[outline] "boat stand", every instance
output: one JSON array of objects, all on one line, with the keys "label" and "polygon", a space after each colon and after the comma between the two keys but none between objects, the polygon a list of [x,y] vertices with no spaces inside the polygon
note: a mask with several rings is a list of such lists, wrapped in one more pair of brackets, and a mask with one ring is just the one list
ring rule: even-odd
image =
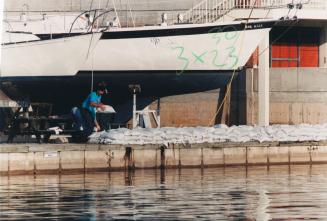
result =
[{"label": "boat stand", "polygon": [[69,135],[73,137],[78,137],[80,132],[73,127],[74,121],[71,116],[50,116],[52,109],[52,105],[45,103],[31,103],[31,105],[33,112],[31,112],[31,108],[25,107],[22,106],[18,107],[9,123],[8,128],[4,131],[6,136],[8,135],[7,143],[12,143],[14,139],[17,135],[22,135],[35,136],[37,142],[40,143],[44,142],[47,143],[52,135]]},{"label": "boat stand", "polygon": [[[141,89],[140,85],[129,85],[129,87],[133,94],[133,114],[132,125],[132,129],[135,129],[136,127],[153,128],[160,128],[160,97],[158,100],[157,105],[157,109],[155,110],[150,110],[149,106],[146,107],[142,110],[137,110],[136,104],[137,102],[137,93],[140,93]],[[155,124],[155,126],[156,127],[152,126],[151,116]]]}]

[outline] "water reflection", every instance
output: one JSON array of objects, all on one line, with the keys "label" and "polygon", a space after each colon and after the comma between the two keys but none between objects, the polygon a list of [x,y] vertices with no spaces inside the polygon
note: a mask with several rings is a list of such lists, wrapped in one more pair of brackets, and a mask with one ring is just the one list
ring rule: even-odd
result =
[{"label": "water reflection", "polygon": [[0,220],[108,220],[112,219],[135,220],[297,220],[310,219],[327,220],[327,165],[302,166],[247,167],[222,168],[208,169],[150,170],[73,175],[49,176],[44,175],[36,176],[12,176],[0,178]]}]

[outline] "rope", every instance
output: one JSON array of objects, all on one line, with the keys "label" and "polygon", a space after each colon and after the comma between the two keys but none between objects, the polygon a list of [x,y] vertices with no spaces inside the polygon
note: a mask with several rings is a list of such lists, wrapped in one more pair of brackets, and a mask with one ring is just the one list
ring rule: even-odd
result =
[{"label": "rope", "polygon": [[[215,120],[221,109],[225,103],[227,98],[229,95],[231,91],[231,86],[235,76],[236,72],[237,69],[234,69],[230,80],[229,79],[229,83],[227,85],[227,89],[224,97],[222,101],[222,102],[218,108],[216,112],[210,121],[208,126],[212,125],[212,124]],[[248,23],[250,18],[251,18],[254,8],[254,7],[257,2],[257,0],[255,0],[255,1],[252,6],[250,13],[246,21],[244,28],[245,28]],[[241,52],[244,45],[244,40],[245,32],[242,32],[241,40],[240,49],[238,53],[238,57],[239,56]]]}]

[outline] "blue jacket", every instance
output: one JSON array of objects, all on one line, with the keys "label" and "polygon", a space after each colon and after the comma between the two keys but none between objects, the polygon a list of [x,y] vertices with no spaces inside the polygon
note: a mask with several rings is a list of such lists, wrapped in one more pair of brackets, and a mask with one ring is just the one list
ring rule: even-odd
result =
[{"label": "blue jacket", "polygon": [[97,93],[95,92],[91,92],[87,98],[83,101],[82,106],[84,108],[88,110],[91,114],[94,120],[96,117],[96,107],[90,105],[90,102],[93,102],[98,104],[101,103],[101,96],[97,95]]}]

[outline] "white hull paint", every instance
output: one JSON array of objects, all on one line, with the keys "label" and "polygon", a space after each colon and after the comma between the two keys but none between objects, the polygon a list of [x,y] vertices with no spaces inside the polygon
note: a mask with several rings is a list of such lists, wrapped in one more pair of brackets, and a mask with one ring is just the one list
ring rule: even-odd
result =
[{"label": "white hull paint", "polygon": [[[106,71],[158,71],[175,70],[180,73],[190,70],[231,70],[238,69],[244,66],[253,52],[255,51],[263,37],[269,34],[270,28],[247,30],[214,33],[209,33],[189,35],[174,36],[135,38],[111,39],[101,39],[95,48],[92,55],[81,69],[83,70]],[[214,32],[215,27],[211,28]]]},{"label": "white hull paint", "polygon": [[[187,36],[148,38],[125,39],[101,40],[94,51],[93,66],[94,70],[99,71],[119,71],[126,70],[130,71],[139,70],[179,70],[183,71],[188,70],[230,70],[237,69],[245,65],[247,61],[256,48],[263,37],[269,30],[268,29],[257,30],[230,32],[223,33],[222,35],[233,35],[238,36],[238,39],[232,40],[223,39],[220,43],[216,44],[217,39],[214,39],[212,34],[206,34]],[[92,59],[90,58],[82,69],[85,70],[92,70]]]},{"label": "white hull paint", "polygon": [[58,39],[26,42],[14,44],[3,45],[2,50],[1,77],[38,77],[61,76],[68,76],[75,75],[80,69],[82,65],[87,59],[89,48],[93,48],[100,38],[101,33],[95,33],[93,34],[88,34]]}]

